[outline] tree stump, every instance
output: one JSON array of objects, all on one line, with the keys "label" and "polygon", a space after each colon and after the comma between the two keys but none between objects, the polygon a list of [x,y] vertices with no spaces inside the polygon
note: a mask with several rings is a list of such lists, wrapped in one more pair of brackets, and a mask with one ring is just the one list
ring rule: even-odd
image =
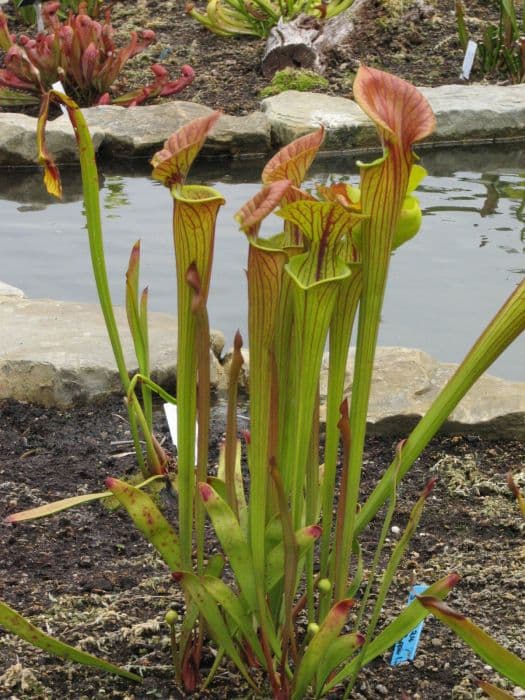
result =
[{"label": "tree stump", "polygon": [[271,31],[266,43],[261,66],[263,76],[270,79],[276,71],[286,68],[311,69],[321,73],[325,70],[330,53],[334,48],[350,39],[358,22],[358,14],[369,0],[354,0],[353,4],[345,11],[328,20],[324,21],[319,18],[302,14],[289,22],[284,22],[282,17],[278,23]]}]

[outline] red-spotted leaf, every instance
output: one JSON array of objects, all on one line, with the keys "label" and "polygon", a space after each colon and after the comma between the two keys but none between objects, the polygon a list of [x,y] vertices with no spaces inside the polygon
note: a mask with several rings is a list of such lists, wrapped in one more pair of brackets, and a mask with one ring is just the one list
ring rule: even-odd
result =
[{"label": "red-spotted leaf", "polygon": [[171,135],[165,143],[163,149],[155,153],[151,161],[153,168],[152,177],[168,187],[175,185],[183,185],[192,163],[198,154],[211,130],[221,115],[221,112],[214,112],[208,116],[199,118],[193,120]]},{"label": "red-spotted leaf", "polygon": [[217,536],[234,572],[243,596],[252,610],[256,609],[255,581],[251,554],[246,539],[237,519],[230,507],[214,490],[208,483],[198,483],[199,492],[207,512],[212,522]]},{"label": "red-spotted leaf", "polygon": [[459,637],[465,641],[478,656],[487,664],[519,686],[525,689],[525,662],[516,655],[506,649],[487,633],[462,614],[454,610],[442,601],[431,596],[417,596],[419,603],[442,622],[452,629]]},{"label": "red-spotted leaf", "polygon": [[332,673],[343,663],[348,661],[352,656],[365,642],[365,638],[360,632],[340,636],[331,643],[320,662],[317,672],[317,682],[320,688],[324,684],[328,676]]},{"label": "red-spotted leaf", "polygon": [[[49,516],[70,508],[97,500],[105,499],[113,495],[111,491],[105,491],[96,493],[75,496],[60,500],[37,507],[9,515],[5,519],[5,523],[17,523],[36,519]],[[148,484],[160,478],[158,474],[135,486],[137,488],[142,488]]]},{"label": "red-spotted leaf", "polygon": [[[285,553],[284,543],[281,541],[269,552],[266,563],[266,577],[265,590],[270,591],[284,577]],[[322,530],[320,526],[316,525],[312,525],[301,529],[295,532],[295,537],[297,545],[299,560],[305,555],[307,550],[312,548],[316,540],[320,537]]]},{"label": "red-spotted leaf", "polygon": [[181,567],[181,557],[178,537],[176,533],[149,496],[131,485],[109,476],[106,480],[106,486],[125,508],[137,527],[157,550],[172,571],[178,571]]},{"label": "red-spotted leaf", "polygon": [[321,126],[319,130],[301,137],[300,137],[284,147],[267,163],[262,173],[262,183],[267,184],[284,179],[289,179],[296,187],[300,186],[305,177],[307,172],[313,161],[324,138],[324,130]]},{"label": "red-spotted leaf", "polygon": [[247,610],[238,596],[236,596],[232,589],[228,586],[219,578],[212,576],[202,576],[201,581],[202,585],[221,607],[225,610],[235,623],[257,657],[261,664],[265,664],[265,659],[261,645],[253,625],[253,618]]},{"label": "red-spotted leaf", "polygon": [[208,591],[201,581],[194,575],[187,572],[183,573],[177,574],[176,580],[183,586],[189,597],[198,607],[208,626],[211,635],[220,648],[222,648],[236,665],[242,675],[252,688],[256,688],[237,649],[223,617],[213,597]]},{"label": "red-spotted leaf", "polygon": [[94,667],[100,670],[119,675],[133,681],[142,682],[141,678],[135,674],[73,647],[53,638],[46,634],[4,603],[0,602],[0,625],[36,647],[61,658],[88,666]]}]

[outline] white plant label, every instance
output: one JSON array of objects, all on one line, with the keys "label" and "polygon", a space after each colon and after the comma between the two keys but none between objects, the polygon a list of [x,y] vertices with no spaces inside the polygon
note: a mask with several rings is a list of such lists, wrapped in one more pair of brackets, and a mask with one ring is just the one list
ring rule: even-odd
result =
[{"label": "white plant label", "polygon": [[[173,445],[177,446],[177,425],[178,421],[177,414],[177,405],[169,403],[164,403],[163,406],[169,429],[171,438]],[[198,428],[196,425],[195,459],[197,462],[197,448]]]},{"label": "white plant label", "polygon": [[[60,81],[57,81],[51,85],[54,91],[60,92],[65,95],[67,94],[63,85]],[[61,104],[60,108],[63,114],[67,114],[67,110],[65,106]]]},{"label": "white plant label", "polygon": [[469,39],[465,53],[460,76],[460,79],[467,80],[469,79],[478,46],[476,42]]}]

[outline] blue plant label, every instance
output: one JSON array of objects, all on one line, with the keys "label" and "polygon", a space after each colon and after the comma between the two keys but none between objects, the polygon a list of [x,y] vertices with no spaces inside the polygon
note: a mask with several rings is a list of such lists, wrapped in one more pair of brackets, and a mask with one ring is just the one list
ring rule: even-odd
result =
[{"label": "blue plant label", "polygon": [[[393,667],[404,662],[413,661],[416,655],[417,648],[421,634],[424,625],[424,621],[422,621],[404,637],[395,644],[390,662]],[[416,596],[424,593],[428,586],[421,584],[416,584],[411,590],[408,597],[407,605],[414,601]]]}]

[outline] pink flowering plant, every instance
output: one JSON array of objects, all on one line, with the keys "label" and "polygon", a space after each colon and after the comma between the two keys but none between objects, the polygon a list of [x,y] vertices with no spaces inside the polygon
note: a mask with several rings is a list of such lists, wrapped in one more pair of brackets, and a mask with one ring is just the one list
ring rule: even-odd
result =
[{"label": "pink flowering plant", "polygon": [[106,10],[105,17],[102,22],[89,16],[85,3],[80,2],[78,15],[70,12],[64,21],[59,16],[60,5],[59,1],[44,3],[43,14],[46,30],[33,37],[23,34],[17,38],[9,33],[6,17],[0,9],[0,47],[5,51],[4,68],[0,69],[0,105],[39,104],[41,97],[59,80],[67,93],[81,106],[112,103],[124,106],[134,106],[152,98],[169,96],[180,92],[194,80],[194,71],[189,65],[183,65],[179,79],[171,80],[165,67],[157,63],[151,66],[153,77],[150,84],[122,95],[112,96],[111,89],[127,62],[148,48],[155,40],[155,33],[148,29],[138,32],[133,32],[127,45],[120,48],[116,46],[110,16],[110,9]]},{"label": "pink flowering plant", "polygon": [[[180,621],[172,609],[168,613],[175,681],[188,693],[198,688],[200,654],[205,643],[215,647],[215,661],[204,684],[210,683],[222,663],[228,658],[255,693],[261,670],[268,678],[268,689],[276,700],[322,697],[333,692],[348,698],[362,668],[381,655],[431,613],[451,628],[486,662],[517,685],[525,688],[525,663],[444,601],[460,577],[453,571],[428,586],[425,592],[383,627],[379,621],[398,567],[417,526],[436,479],[424,483],[403,530],[383,568],[380,564],[396,504],[398,485],[444,421],[475,381],[525,328],[525,281],[516,288],[492,320],[411,434],[397,446],[392,462],[368,497],[362,494],[361,479],[367,412],[380,317],[392,250],[417,235],[422,215],[413,191],[424,174],[411,149],[434,129],[434,116],[425,98],[410,84],[377,70],[361,67],[354,83],[355,98],[376,125],[383,148],[382,157],[360,166],[360,187],[340,183],[320,190],[317,198],[301,189],[302,182],[325,136],[322,129],[295,140],[276,154],[262,171],[262,188],[235,216],[248,245],[248,324],[250,355],[250,431],[244,436],[248,484],[244,480],[236,414],[239,377],[243,361],[241,336],[236,334],[231,362],[226,435],[216,474],[209,470],[209,325],[206,307],[214,252],[216,217],[225,199],[212,187],[187,183],[189,170],[220,114],[199,118],[172,134],[152,159],[153,177],[167,187],[173,206],[173,232],[178,290],[177,396],[172,398],[149,378],[146,301],[138,295],[138,247],[134,246],[127,277],[127,307],[140,370],[131,380],[121,357],[104,267],[94,152],[82,114],[72,101],[54,92],[47,98],[65,104],[77,135],[93,261],[101,302],[132,418],[144,436],[151,429],[151,391],[178,405],[176,474],[167,471],[153,435],[147,455],[142,457],[143,483],[134,484],[108,476],[105,492],[79,496],[7,517],[13,524],[97,499],[116,498],[165,563],[186,604],[186,615]],[[0,603],[0,625],[56,654],[137,680],[136,673],[90,656],[46,635],[6,605]],[[329,356],[325,451],[319,451],[319,380],[322,357],[328,340]],[[178,523],[169,522],[150,491],[155,482],[178,494]],[[47,188],[60,195],[59,173],[44,147],[45,109],[40,119],[39,144]],[[372,561],[364,563],[361,535],[383,507],[381,527]],[[344,376],[354,319],[357,323],[357,345],[351,397],[344,394]],[[283,227],[268,239],[261,235],[261,221],[273,211],[280,217]],[[222,552],[211,554],[204,540],[204,519],[210,519]]]}]

